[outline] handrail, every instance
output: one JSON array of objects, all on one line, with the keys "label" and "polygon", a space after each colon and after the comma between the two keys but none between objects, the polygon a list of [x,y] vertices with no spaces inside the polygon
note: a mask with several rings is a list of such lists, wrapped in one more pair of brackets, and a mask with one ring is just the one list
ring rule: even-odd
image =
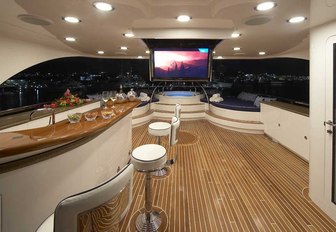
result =
[{"label": "handrail", "polygon": [[8,115],[22,112],[26,111],[30,111],[35,109],[43,107],[44,104],[47,104],[51,102],[43,102],[45,103],[40,103],[32,105],[25,106],[14,108],[9,109],[0,111],[0,117],[3,116],[4,116]]},{"label": "handrail", "polygon": [[199,83],[197,83],[199,86],[199,88],[200,86],[203,91],[206,97],[208,105],[209,105],[209,109],[210,107],[210,103],[209,98],[206,91],[205,90],[203,86]]},{"label": "handrail", "polygon": [[159,83],[154,89],[151,95],[149,103],[149,109],[150,109],[152,101],[152,99],[157,88],[161,86],[159,85],[163,82],[159,82]]}]

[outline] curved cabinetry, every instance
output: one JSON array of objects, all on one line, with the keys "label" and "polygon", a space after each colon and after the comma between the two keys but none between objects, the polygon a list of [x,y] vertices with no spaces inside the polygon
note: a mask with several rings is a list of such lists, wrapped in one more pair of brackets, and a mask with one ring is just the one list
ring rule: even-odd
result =
[{"label": "curved cabinetry", "polygon": [[[129,153],[132,148],[131,140],[132,134],[132,122],[131,111],[139,102],[117,104],[118,115],[110,119],[106,120],[99,117],[93,122],[86,122],[83,116],[81,123],[75,124],[71,124],[65,120],[55,124],[57,137],[53,137],[59,147],[24,159],[2,164],[0,176],[0,194],[2,198],[1,206],[2,208],[2,227],[3,231],[35,231],[39,224],[52,213],[58,203],[66,197],[99,185],[112,177],[117,173],[118,169],[126,165],[129,160]],[[52,137],[44,138],[50,146],[52,143]],[[12,133],[23,134],[28,131],[23,131],[19,132],[8,132],[9,137]],[[7,169],[9,165],[14,162],[17,167]],[[39,129],[42,140],[40,144],[42,147],[43,135],[43,130]],[[15,153],[15,149],[7,148],[7,152],[11,152]],[[59,128],[64,133],[60,133]],[[68,144],[63,142],[68,140]]]}]

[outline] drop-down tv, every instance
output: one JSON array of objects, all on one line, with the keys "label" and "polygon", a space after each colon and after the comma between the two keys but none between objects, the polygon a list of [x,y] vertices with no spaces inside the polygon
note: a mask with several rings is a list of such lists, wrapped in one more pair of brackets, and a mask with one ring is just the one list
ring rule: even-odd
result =
[{"label": "drop-down tv", "polygon": [[211,78],[211,63],[212,53],[211,49],[207,48],[155,48],[151,50],[150,69],[151,80],[154,81],[209,81]]}]

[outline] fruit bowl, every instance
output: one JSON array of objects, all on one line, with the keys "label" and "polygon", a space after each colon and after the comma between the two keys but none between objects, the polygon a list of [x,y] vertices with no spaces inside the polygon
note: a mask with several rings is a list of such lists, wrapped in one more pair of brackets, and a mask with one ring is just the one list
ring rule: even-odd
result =
[{"label": "fruit bowl", "polygon": [[89,121],[94,121],[96,118],[98,114],[98,112],[96,111],[92,111],[90,112],[86,112],[84,115],[86,120]]},{"label": "fruit bowl", "polygon": [[81,120],[82,114],[83,113],[71,113],[67,115],[68,119],[70,123],[77,123]]},{"label": "fruit bowl", "polygon": [[114,113],[113,109],[109,108],[106,108],[101,110],[101,114],[104,119],[110,119],[114,114]]}]

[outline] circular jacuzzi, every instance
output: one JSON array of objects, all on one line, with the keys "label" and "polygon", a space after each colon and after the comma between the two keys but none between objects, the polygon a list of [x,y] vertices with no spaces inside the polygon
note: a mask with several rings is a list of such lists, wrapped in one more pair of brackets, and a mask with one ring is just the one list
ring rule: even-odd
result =
[{"label": "circular jacuzzi", "polygon": [[161,103],[173,104],[175,103],[186,104],[193,104],[198,103],[200,102],[200,98],[204,97],[204,94],[200,94],[199,92],[187,91],[164,91],[166,92],[161,92],[155,95],[156,98],[160,100],[158,101]]},{"label": "circular jacuzzi", "polygon": [[176,97],[189,97],[196,96],[197,94],[197,93],[189,91],[167,91],[162,93],[163,96]]}]

